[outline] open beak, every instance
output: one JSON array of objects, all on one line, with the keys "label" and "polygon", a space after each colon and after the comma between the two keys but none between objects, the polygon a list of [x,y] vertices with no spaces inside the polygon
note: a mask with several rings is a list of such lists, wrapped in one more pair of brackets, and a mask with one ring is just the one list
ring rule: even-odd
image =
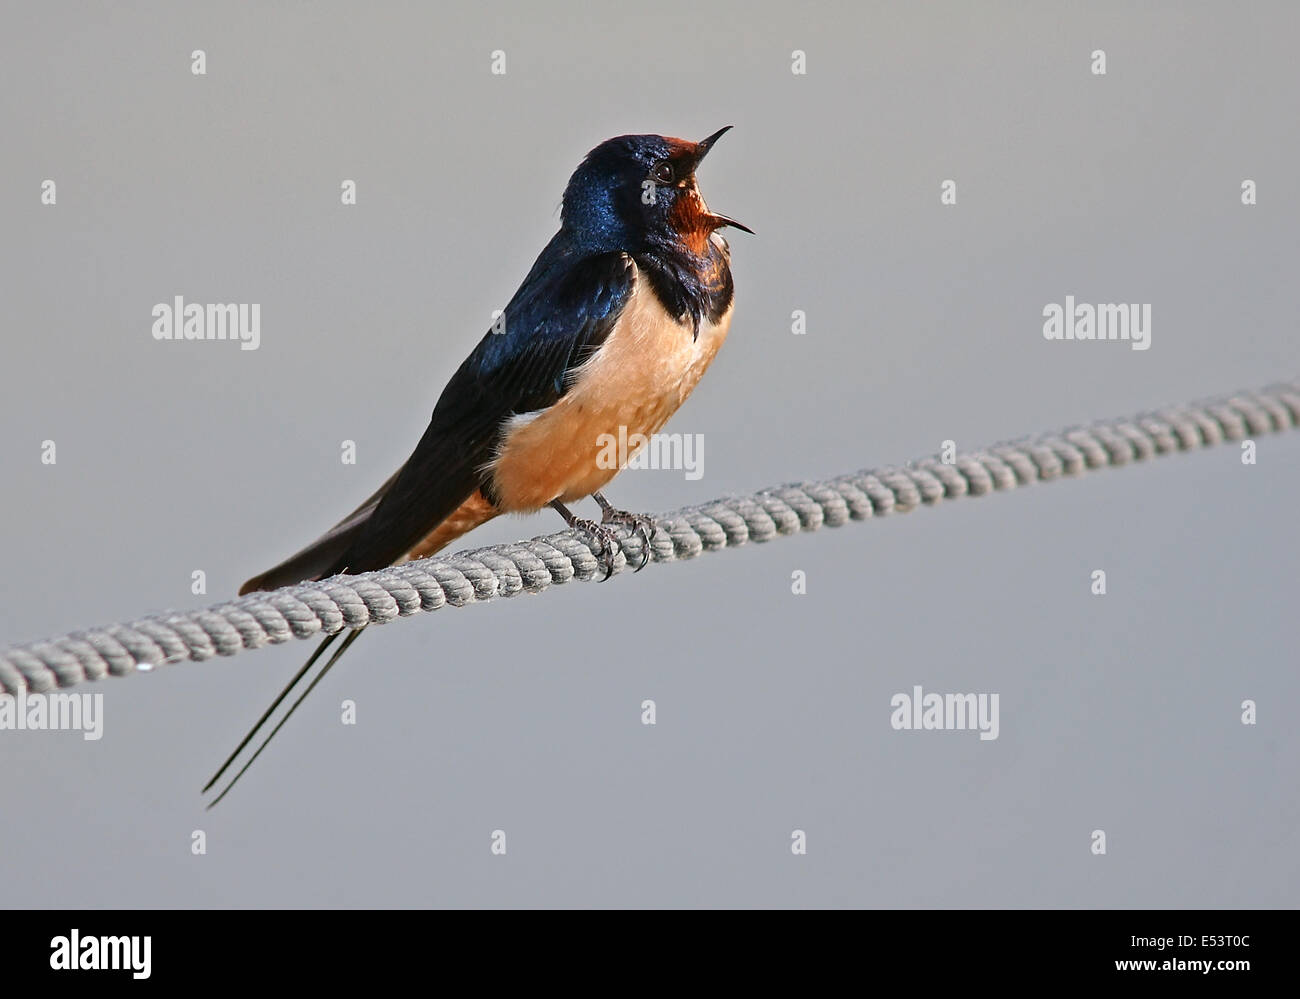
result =
[{"label": "open beak", "polygon": [[[696,156],[693,170],[705,157],[719,138],[734,126],[728,125],[720,129],[696,144]],[[710,218],[715,229],[730,226],[754,235],[753,230],[741,223],[731,218],[721,214],[711,213]]]}]

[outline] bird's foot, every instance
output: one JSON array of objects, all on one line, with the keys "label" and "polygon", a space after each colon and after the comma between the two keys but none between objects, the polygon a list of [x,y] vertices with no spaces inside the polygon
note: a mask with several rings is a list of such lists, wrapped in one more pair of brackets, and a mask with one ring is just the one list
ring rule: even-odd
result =
[{"label": "bird's foot", "polygon": [[598,492],[592,494],[602,509],[602,525],[616,524],[630,527],[634,536],[640,535],[642,543],[642,558],[635,571],[639,571],[649,563],[652,539],[657,529],[656,521],[650,515],[633,513],[616,509]]},{"label": "bird's foot", "polygon": [[621,551],[621,545],[615,532],[603,524],[588,519],[576,517],[558,500],[551,504],[562,516],[571,529],[584,533],[595,543],[596,555],[604,567],[605,571],[602,581],[609,579],[613,571],[617,554]]}]

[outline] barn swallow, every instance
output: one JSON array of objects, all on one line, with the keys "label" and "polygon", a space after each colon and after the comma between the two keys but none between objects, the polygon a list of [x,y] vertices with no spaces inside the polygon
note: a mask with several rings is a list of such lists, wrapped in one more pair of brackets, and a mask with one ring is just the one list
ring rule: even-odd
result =
[{"label": "barn swallow", "polygon": [[[745,225],[709,210],[697,187],[696,170],[729,125],[699,142],[648,134],[619,136],[594,147],[573,173],[563,194],[560,229],[547,244],[497,321],[447,383],[413,455],[371,497],[312,544],[242,585],[240,595],[347,572],[364,572],[431,555],[495,516],[555,508],[568,525],[591,536],[609,578],[619,546],[611,525],[627,525],[642,538],[641,568],[648,561],[654,520],[615,509],[600,492],[619,470],[600,458],[608,434],[642,442],[658,432],[694,389],[728,334],[734,299],[729,246],[718,230],[729,226],[753,233]],[[328,636],[205,787],[211,788],[340,633]],[[354,629],[212,805],[225,796],[297,707],[362,631]],[[576,517],[565,504],[591,496],[603,510],[600,523]]]}]

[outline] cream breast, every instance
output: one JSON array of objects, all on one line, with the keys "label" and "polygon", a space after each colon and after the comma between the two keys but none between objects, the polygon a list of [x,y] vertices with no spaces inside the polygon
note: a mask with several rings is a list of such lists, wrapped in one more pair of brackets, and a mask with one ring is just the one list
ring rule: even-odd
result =
[{"label": "cream breast", "polygon": [[551,408],[510,418],[492,468],[496,497],[502,511],[536,510],[556,499],[573,502],[601,489],[620,469],[600,467],[610,438],[648,436],[658,432],[694,389],[726,338],[731,318],[731,308],[714,324],[703,318],[696,338],[691,323],[671,317],[645,279],[638,276],[629,300],[603,345],[571,375],[568,391]]}]

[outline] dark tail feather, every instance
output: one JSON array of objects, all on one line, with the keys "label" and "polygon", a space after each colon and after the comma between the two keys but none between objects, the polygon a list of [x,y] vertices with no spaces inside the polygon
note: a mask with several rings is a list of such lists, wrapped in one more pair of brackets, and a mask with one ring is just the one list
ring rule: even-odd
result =
[{"label": "dark tail feather", "polygon": [[268,590],[324,576],[341,570],[337,567],[340,558],[357,539],[365,525],[401,472],[400,468],[382,486],[354,511],[311,544],[270,569],[244,583],[238,592],[241,596],[255,591]]},{"label": "dark tail feather", "polygon": [[279,705],[335,639],[342,635],[341,631],[327,636],[272,703],[204,787],[201,792],[206,793],[226,771]]},{"label": "dark tail feather", "polygon": [[340,557],[356,539],[365,523],[364,517],[354,522],[343,522],[309,546],[268,570],[244,583],[238,591],[241,596],[255,591],[270,590],[308,580],[318,579],[329,573]]},{"label": "dark tail feather", "polygon": [[[292,705],[253,754],[222,791],[206,808],[211,809],[229,793],[299,706],[347,650],[365,628],[359,628],[350,632],[344,641],[334,652],[326,664]],[[336,632],[326,638],[280,693],[214,775],[203,788],[203,792],[207,792],[231,766],[243,750],[326,650],[342,632]]]}]

